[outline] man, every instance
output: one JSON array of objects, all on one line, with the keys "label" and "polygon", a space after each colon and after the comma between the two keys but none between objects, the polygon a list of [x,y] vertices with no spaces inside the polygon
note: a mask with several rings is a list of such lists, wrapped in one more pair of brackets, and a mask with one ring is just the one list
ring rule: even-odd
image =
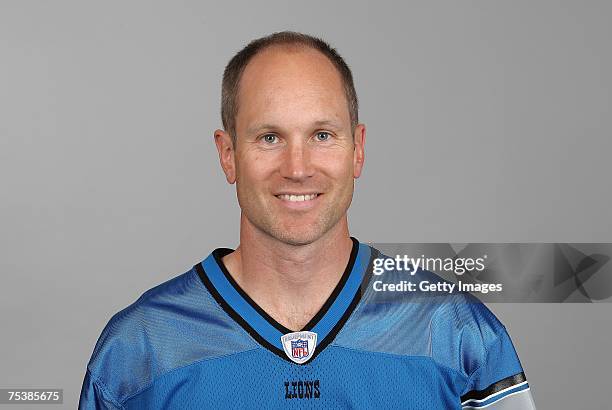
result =
[{"label": "man", "polygon": [[223,77],[222,114],[224,129],[213,134],[226,180],[235,185],[241,210],[240,243],[236,250],[218,249],[188,272],[146,292],[135,303],[113,317],[101,335],[89,363],[81,394],[80,409],[183,408],[360,408],[451,409],[487,407],[491,409],[530,409],[534,407],[522,369],[505,329],[485,307],[463,295],[419,303],[378,300],[370,285],[370,263],[379,253],[349,236],[347,213],[353,195],[354,179],[360,176],[364,162],[365,126],[357,121],[357,99],[350,70],[336,51],[317,38],[286,31],[253,41],[229,61]]}]

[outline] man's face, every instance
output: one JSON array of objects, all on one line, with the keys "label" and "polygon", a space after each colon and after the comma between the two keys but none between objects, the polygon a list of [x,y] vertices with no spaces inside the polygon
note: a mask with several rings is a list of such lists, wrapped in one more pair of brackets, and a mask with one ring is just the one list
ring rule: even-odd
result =
[{"label": "man's face", "polygon": [[[239,203],[246,221],[260,231],[286,243],[300,245],[314,242],[344,219],[352,198],[355,178],[360,175],[363,159],[363,135],[359,135],[357,144],[354,143],[347,103],[340,75],[330,61],[320,52],[310,49],[292,49],[272,47],[256,55],[246,67],[240,83],[238,98],[239,109],[236,118],[236,144],[234,148],[235,178]],[[361,124],[355,133],[366,133]]]}]

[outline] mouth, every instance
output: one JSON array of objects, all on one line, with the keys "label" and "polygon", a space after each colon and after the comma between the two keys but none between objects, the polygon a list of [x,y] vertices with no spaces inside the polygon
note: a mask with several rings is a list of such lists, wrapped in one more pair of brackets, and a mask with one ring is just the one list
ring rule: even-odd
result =
[{"label": "mouth", "polygon": [[320,197],[324,194],[320,193],[308,193],[304,194],[300,193],[283,193],[275,195],[279,202],[283,207],[292,211],[299,211],[301,212],[310,210],[315,208],[319,203]]},{"label": "mouth", "polygon": [[313,200],[317,198],[320,194],[318,193],[313,193],[311,194],[284,194],[274,195],[278,198],[284,201],[295,202],[304,202]]}]

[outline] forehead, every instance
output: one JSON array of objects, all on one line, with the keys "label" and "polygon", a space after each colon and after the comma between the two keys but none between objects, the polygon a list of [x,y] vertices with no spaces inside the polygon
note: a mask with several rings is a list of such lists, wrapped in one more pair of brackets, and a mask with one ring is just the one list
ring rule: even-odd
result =
[{"label": "forehead", "polygon": [[350,121],[347,103],[341,76],[332,62],[322,53],[309,47],[289,46],[272,46],[258,53],[249,63],[242,74],[238,94],[238,111],[236,119],[237,128],[257,121],[278,122],[291,118],[294,122],[298,119],[304,122],[325,120]]}]

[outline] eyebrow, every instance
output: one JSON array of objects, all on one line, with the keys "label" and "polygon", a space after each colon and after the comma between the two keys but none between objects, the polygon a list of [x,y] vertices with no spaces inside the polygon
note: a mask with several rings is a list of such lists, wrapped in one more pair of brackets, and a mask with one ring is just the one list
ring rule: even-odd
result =
[{"label": "eyebrow", "polygon": [[[331,120],[322,120],[316,121],[311,125],[315,128],[320,128],[327,127],[337,131],[341,129],[342,127],[339,122],[329,119]],[[263,130],[270,129],[276,129],[283,128],[276,125],[269,123],[265,123],[261,124],[257,124],[252,126],[247,129],[247,134],[251,135],[252,134],[257,133]]]}]

